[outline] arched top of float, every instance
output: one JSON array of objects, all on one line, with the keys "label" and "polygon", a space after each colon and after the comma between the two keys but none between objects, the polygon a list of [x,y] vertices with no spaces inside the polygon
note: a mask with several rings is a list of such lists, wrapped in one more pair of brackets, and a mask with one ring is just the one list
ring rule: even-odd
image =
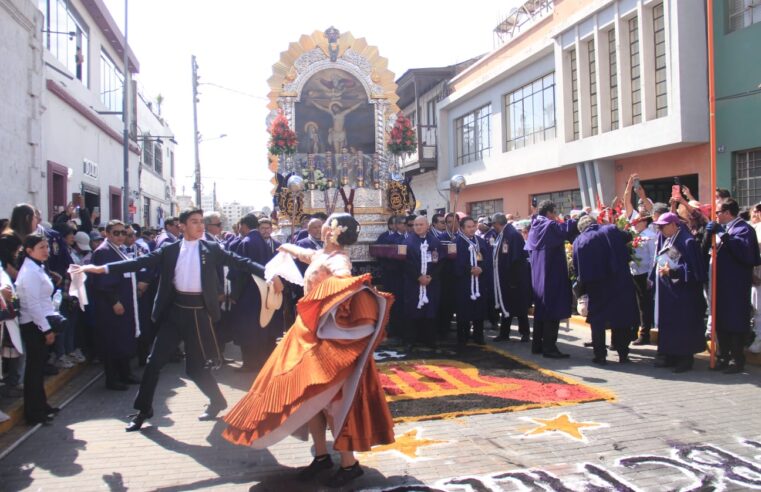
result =
[{"label": "arched top of float", "polygon": [[344,70],[359,78],[371,100],[385,100],[388,104],[388,110],[393,113],[398,112],[395,76],[388,68],[388,60],[380,56],[378,48],[367,44],[364,38],[355,39],[350,32],[341,34],[332,26],[324,32],[315,31],[310,35],[302,35],[298,42],[290,43],[288,50],[281,52],[279,61],[273,65],[273,74],[268,81],[270,89],[268,109],[279,109],[278,100],[282,97],[290,97],[299,98],[301,90],[306,82],[316,73],[325,68],[335,68]]}]

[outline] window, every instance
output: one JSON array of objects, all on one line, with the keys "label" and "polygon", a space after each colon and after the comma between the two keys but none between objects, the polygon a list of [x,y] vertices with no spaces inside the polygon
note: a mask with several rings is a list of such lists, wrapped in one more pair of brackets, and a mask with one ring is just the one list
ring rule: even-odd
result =
[{"label": "window", "polygon": [[436,117],[436,99],[432,99],[426,102],[426,113],[427,117],[426,120],[426,124],[430,126],[434,126],[437,124]]},{"label": "window", "polygon": [[611,130],[618,129],[619,125],[618,91],[617,64],[616,37],[614,28],[608,31],[608,46],[610,73],[609,83],[610,91]]},{"label": "window", "polygon": [[761,22],[761,1],[757,0],[726,0],[728,3],[728,32],[733,32],[748,27],[753,24]]},{"label": "window", "polygon": [[555,103],[555,84],[554,73],[549,74],[530,83],[509,94],[505,98],[506,130],[506,150],[509,151],[556,137]]},{"label": "window", "polygon": [[[88,30],[81,18],[71,7],[67,0],[38,0],[38,6],[44,15],[43,30],[48,32],[43,32],[43,42],[45,46],[66,68],[72,74],[86,86],[88,86],[88,56],[89,52],[88,35]],[[73,36],[66,35],[73,32]]]},{"label": "window", "polygon": [[756,150],[744,151],[734,153],[734,175],[735,181],[734,185],[735,197],[741,207],[752,206],[761,202],[761,149],[754,149]]},{"label": "window", "polygon": [[590,105],[591,127],[591,135],[598,135],[598,115],[597,92],[596,69],[596,58],[594,40],[590,40],[587,44],[589,62],[590,92]]},{"label": "window", "polygon": [[168,154],[170,166],[170,178],[174,178],[175,174],[175,158],[173,150],[168,150]]},{"label": "window", "polygon": [[567,214],[574,209],[580,209],[582,205],[582,201],[581,194],[579,189],[570,190],[537,194],[533,196],[538,203],[544,200],[550,200],[554,202],[556,206],[556,212],[560,214]]},{"label": "window", "polygon": [[636,16],[628,21],[629,27],[630,61],[632,116],[632,124],[636,124],[641,122],[642,118],[641,90],[640,71],[639,46],[638,18]]},{"label": "window", "polygon": [[496,199],[494,200],[488,200],[469,203],[470,216],[476,219],[481,216],[486,216],[491,217],[494,213],[503,212],[503,199]]},{"label": "window", "polygon": [[455,121],[456,149],[456,166],[477,160],[481,160],[485,156],[489,156],[490,146],[490,127],[491,105],[489,104],[478,109],[464,116],[459,118]]},{"label": "window", "polygon": [[154,153],[153,144],[150,140],[146,139],[143,144],[143,164],[149,168],[153,168],[154,158]]},{"label": "window", "polygon": [[159,175],[163,175],[163,149],[160,143],[156,142],[154,148],[154,169]]},{"label": "window", "polygon": [[570,51],[571,84],[572,98],[572,117],[573,139],[578,141],[580,132],[579,129],[579,104],[578,83],[577,62],[576,49]]},{"label": "window", "polygon": [[101,91],[100,89],[101,100],[108,110],[117,112],[122,111],[124,78],[122,74],[108,55],[102,51],[100,60],[101,62]]},{"label": "window", "polygon": [[654,47],[655,49],[655,85],[656,107],[656,118],[666,116],[668,112],[666,62],[665,24],[664,15],[664,5],[661,3],[653,8]]}]

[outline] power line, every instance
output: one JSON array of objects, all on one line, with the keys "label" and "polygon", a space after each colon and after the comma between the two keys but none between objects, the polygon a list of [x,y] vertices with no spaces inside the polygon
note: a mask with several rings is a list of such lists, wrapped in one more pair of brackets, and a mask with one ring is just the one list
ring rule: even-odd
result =
[{"label": "power line", "polygon": [[248,97],[256,99],[265,100],[269,100],[268,98],[248,93],[235,89],[234,89],[210,82],[206,82],[199,85],[206,85],[214,87],[231,92]]}]

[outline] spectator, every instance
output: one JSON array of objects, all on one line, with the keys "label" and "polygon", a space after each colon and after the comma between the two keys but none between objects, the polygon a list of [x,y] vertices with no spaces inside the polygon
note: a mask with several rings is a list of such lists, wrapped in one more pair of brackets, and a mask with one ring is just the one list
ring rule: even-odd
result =
[{"label": "spectator", "polygon": [[18,254],[22,249],[22,245],[25,238],[36,231],[39,222],[36,216],[34,207],[28,204],[18,204],[12,211],[10,222],[4,231],[0,235],[0,263],[12,280],[16,280],[18,270],[23,262],[23,254]]}]

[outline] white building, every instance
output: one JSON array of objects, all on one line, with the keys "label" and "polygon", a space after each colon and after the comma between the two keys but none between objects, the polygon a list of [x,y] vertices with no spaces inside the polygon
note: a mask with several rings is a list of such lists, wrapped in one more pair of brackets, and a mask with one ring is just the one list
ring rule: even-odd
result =
[{"label": "white building", "polygon": [[0,216],[8,217],[14,205],[25,201],[39,206],[41,195],[46,194],[41,185],[45,171],[41,168],[42,158],[40,153],[41,129],[42,57],[42,15],[30,0],[0,0],[0,59],[3,65],[3,73],[0,77],[0,151],[0,181],[2,188],[0,195]]},{"label": "white building", "polygon": [[229,229],[235,223],[243,216],[241,204],[236,201],[228,203],[223,203],[221,206],[221,211],[227,221],[224,225],[225,229]]},{"label": "white building", "polygon": [[676,175],[700,197],[709,198],[708,114],[705,18],[703,3],[669,0],[529,0],[496,28],[506,42],[449,81],[453,92],[439,104],[439,136],[438,177],[440,189],[448,189],[451,175],[464,174],[469,186],[461,193],[459,209],[478,216],[499,211],[527,216],[532,199],[553,198],[562,211],[596,204],[599,199],[609,204],[614,196],[621,197],[629,174],[638,172],[649,197],[662,201],[667,200]]},{"label": "white building", "polygon": [[178,213],[175,215],[179,215],[179,213],[186,209],[192,208],[194,205],[193,199],[191,196],[182,194],[184,195],[178,195],[175,197],[177,208]]},{"label": "white building", "polygon": [[175,184],[175,151],[176,141],[169,125],[166,121],[158,112],[158,108],[153,102],[146,99],[140,91],[138,95],[137,130],[137,140],[141,149],[140,184],[138,210],[142,211],[135,219],[144,226],[162,227],[164,218],[174,214],[176,189]]}]

